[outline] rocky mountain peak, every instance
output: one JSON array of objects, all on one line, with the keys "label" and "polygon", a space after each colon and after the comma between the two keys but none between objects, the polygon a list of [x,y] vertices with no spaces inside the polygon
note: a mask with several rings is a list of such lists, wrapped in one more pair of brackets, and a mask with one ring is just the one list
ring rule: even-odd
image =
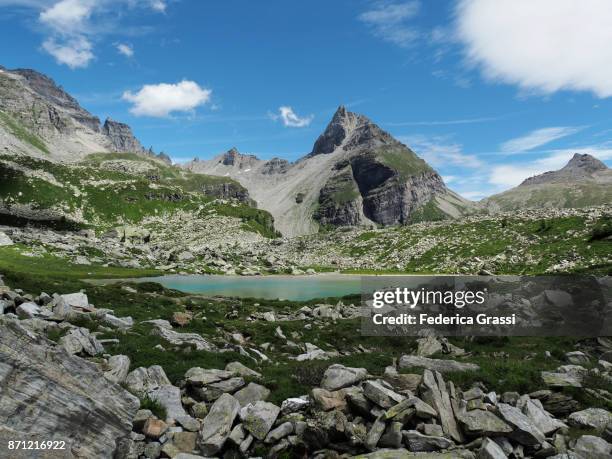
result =
[{"label": "rocky mountain peak", "polygon": [[225,166],[229,166],[236,167],[240,169],[247,168],[251,167],[260,160],[254,155],[244,154],[240,153],[236,147],[232,147],[231,149],[224,153],[219,157],[219,162]]},{"label": "rocky mountain peak", "polygon": [[16,69],[11,71],[11,73],[17,74],[24,78],[30,88],[45,99],[50,102],[65,108],[76,110],[82,110],[76,99],[69,95],[61,86],[57,85],[53,79],[43,74],[31,69]]},{"label": "rocky mountain peak", "polygon": [[110,118],[107,118],[102,127],[102,132],[110,141],[114,151],[121,152],[143,153],[146,151],[134,135],[129,125],[115,121]]},{"label": "rocky mountain peak", "polygon": [[574,171],[581,172],[592,173],[597,171],[609,169],[603,162],[589,154],[580,154],[576,153],[570,160],[566,166],[560,170],[570,172]]},{"label": "rocky mountain peak", "polygon": [[609,169],[603,162],[589,154],[580,154],[576,153],[562,169],[546,172],[542,174],[531,177],[522,182],[520,186],[531,185],[538,185],[546,183],[559,183],[580,182],[593,180],[593,173],[609,171]]},{"label": "rocky mountain peak", "polygon": [[393,141],[392,137],[363,115],[348,111],[342,104],[337,110],[323,133],[319,137],[315,143],[309,156],[332,153],[341,146],[345,150],[364,146],[372,146],[372,144],[379,144],[390,143]]}]

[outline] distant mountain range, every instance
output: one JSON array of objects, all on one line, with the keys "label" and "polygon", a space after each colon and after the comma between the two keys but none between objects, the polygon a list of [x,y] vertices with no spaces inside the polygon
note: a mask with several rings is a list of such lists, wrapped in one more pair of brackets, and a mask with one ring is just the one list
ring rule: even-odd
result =
[{"label": "distant mountain range", "polygon": [[480,202],[479,205],[493,212],[511,210],[523,208],[578,208],[612,203],[612,170],[599,160],[588,154],[575,154],[567,164],[561,170],[546,172],[527,179],[518,186],[499,194],[494,195]]},{"label": "distant mountain range", "polygon": [[[104,154],[131,153],[129,164],[117,165],[121,157],[112,157],[112,167],[133,172],[139,170],[133,163],[139,158],[160,163],[158,173],[148,172],[154,182],[160,171],[175,178],[171,186],[176,188],[188,178],[191,184],[195,175],[201,175],[207,184],[200,192],[218,197],[240,195],[240,201],[246,205],[251,203],[273,215],[277,229],[287,236],[296,236],[339,227],[364,227],[385,226],[458,217],[468,213],[485,211],[493,212],[531,207],[584,207],[612,202],[612,174],[605,164],[590,155],[576,155],[563,169],[530,178],[517,187],[477,203],[470,202],[448,188],[438,173],[414,152],[364,116],[339,107],[325,130],[316,140],[311,151],[293,164],[279,158],[264,160],[232,149],[210,160],[194,160],[181,166],[172,166],[169,157],[144,148],[126,124],[107,119],[104,123],[81,107],[77,101],[47,76],[28,69],[7,70],[0,67],[0,171],[7,177],[21,174],[62,187],[45,164],[61,163],[66,167],[87,163],[88,167],[111,167],[102,159]],[[8,208],[5,194],[10,191],[0,183],[0,207]],[[37,158],[37,162],[10,161],[16,157]],[[198,191],[177,189],[176,195]],[[25,170],[24,163],[37,170]],[[87,161],[95,153],[96,161]],[[31,201],[29,208],[34,208],[36,203]],[[34,191],[31,199],[38,199]]]}]

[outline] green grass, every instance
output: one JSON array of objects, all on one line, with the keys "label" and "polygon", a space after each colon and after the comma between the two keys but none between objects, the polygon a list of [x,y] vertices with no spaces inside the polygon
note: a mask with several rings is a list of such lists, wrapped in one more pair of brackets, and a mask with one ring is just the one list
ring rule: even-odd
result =
[{"label": "green grass", "polygon": [[164,420],[167,418],[167,412],[165,407],[161,403],[156,400],[153,400],[146,396],[140,399],[140,410],[149,410],[158,418]]},{"label": "green grass", "polygon": [[[137,224],[146,217],[166,215],[185,210],[197,216],[203,207],[208,212],[239,218],[243,221],[245,230],[261,234],[265,237],[277,237],[273,218],[268,212],[253,208],[250,201],[246,202],[246,189],[231,179],[195,174],[177,169],[143,156],[126,153],[91,154],[78,166],[68,166],[34,158],[0,155],[0,175],[4,178],[0,183],[0,197],[8,204],[29,205],[46,217],[39,224],[46,223],[50,226],[57,226],[62,215],[67,221],[67,226],[91,226],[102,232],[122,223]],[[126,160],[143,162],[156,168],[151,174],[159,177],[153,189],[149,179],[141,174],[136,175],[105,169],[99,165],[108,160]],[[2,160],[14,161],[24,168],[46,171],[51,180],[28,176]],[[232,203],[216,200],[219,196],[226,192],[241,200]],[[85,222],[71,221],[70,215],[82,215]],[[48,215],[57,215],[58,222],[49,220]]]},{"label": "green grass", "polygon": [[415,223],[427,221],[438,221],[445,220],[450,217],[442,211],[438,206],[435,198],[433,198],[425,204],[417,209],[410,215],[409,220],[410,223]]},{"label": "green grass", "polygon": [[427,163],[408,148],[395,148],[385,147],[376,152],[377,156],[382,163],[398,172],[402,180],[406,180],[415,175],[425,172],[433,171]]},{"label": "green grass", "polygon": [[143,269],[135,269],[119,267],[106,267],[98,265],[75,265],[62,258],[56,257],[51,254],[44,253],[40,256],[28,256],[27,254],[38,250],[18,244],[12,246],[0,247],[0,273],[4,275],[7,282],[25,290],[35,292],[46,291],[51,292],[66,289],[73,291],[85,287],[83,279],[89,278],[94,279],[126,278],[152,276],[159,275],[159,271]]},{"label": "green grass", "polygon": [[28,129],[8,114],[0,111],[0,122],[6,126],[10,130],[12,134],[20,140],[25,142],[45,153],[49,155],[49,151],[43,140]]}]

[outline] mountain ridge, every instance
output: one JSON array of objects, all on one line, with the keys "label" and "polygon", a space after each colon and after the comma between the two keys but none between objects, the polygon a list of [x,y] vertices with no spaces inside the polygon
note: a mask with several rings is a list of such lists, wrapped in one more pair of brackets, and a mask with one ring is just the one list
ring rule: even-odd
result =
[{"label": "mountain ridge", "polygon": [[0,72],[0,134],[0,148],[13,153],[66,162],[78,162],[88,154],[101,152],[134,153],[161,160],[166,163],[171,162],[166,154],[156,154],[150,149],[145,149],[134,135],[129,125],[107,118],[103,124],[99,118],[81,107],[77,100],[68,93],[51,78],[35,70],[22,68],[11,70],[1,67]]},{"label": "mountain ridge", "polygon": [[591,155],[575,153],[565,166],[559,170],[545,172],[526,179],[519,185],[503,192],[486,198],[478,203],[479,207],[494,212],[523,208],[579,208],[612,203],[612,169],[608,168],[603,162]]},{"label": "mountain ridge", "polygon": [[316,232],[327,227],[392,225],[409,223],[417,210],[429,204],[436,218],[456,217],[470,204],[447,188],[439,174],[407,147],[363,115],[350,112],[340,105],[321,135],[315,140],[311,152],[292,163],[282,159],[261,160],[253,155],[245,155],[233,149],[207,161],[195,160],[182,165],[190,171],[234,178],[247,188],[260,207],[272,213],[282,234],[294,236]]}]

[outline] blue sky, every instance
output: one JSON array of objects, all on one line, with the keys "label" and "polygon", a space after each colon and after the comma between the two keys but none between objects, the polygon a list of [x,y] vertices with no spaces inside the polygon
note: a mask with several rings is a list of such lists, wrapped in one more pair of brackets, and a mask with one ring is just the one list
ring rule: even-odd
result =
[{"label": "blue sky", "polygon": [[514,186],[530,175],[561,167],[574,152],[589,152],[612,165],[612,3],[604,0],[520,0],[491,2],[487,0],[439,1],[334,0],[305,2],[234,0],[217,1],[175,0],[0,0],[0,38],[3,44],[1,66],[34,68],[52,77],[94,114],[129,123],[142,143],[182,161],[195,157],[209,158],[232,147],[265,158],[277,156],[295,160],[308,152],[339,104],[366,115],[426,159],[442,174],[450,187],[472,200]]}]

